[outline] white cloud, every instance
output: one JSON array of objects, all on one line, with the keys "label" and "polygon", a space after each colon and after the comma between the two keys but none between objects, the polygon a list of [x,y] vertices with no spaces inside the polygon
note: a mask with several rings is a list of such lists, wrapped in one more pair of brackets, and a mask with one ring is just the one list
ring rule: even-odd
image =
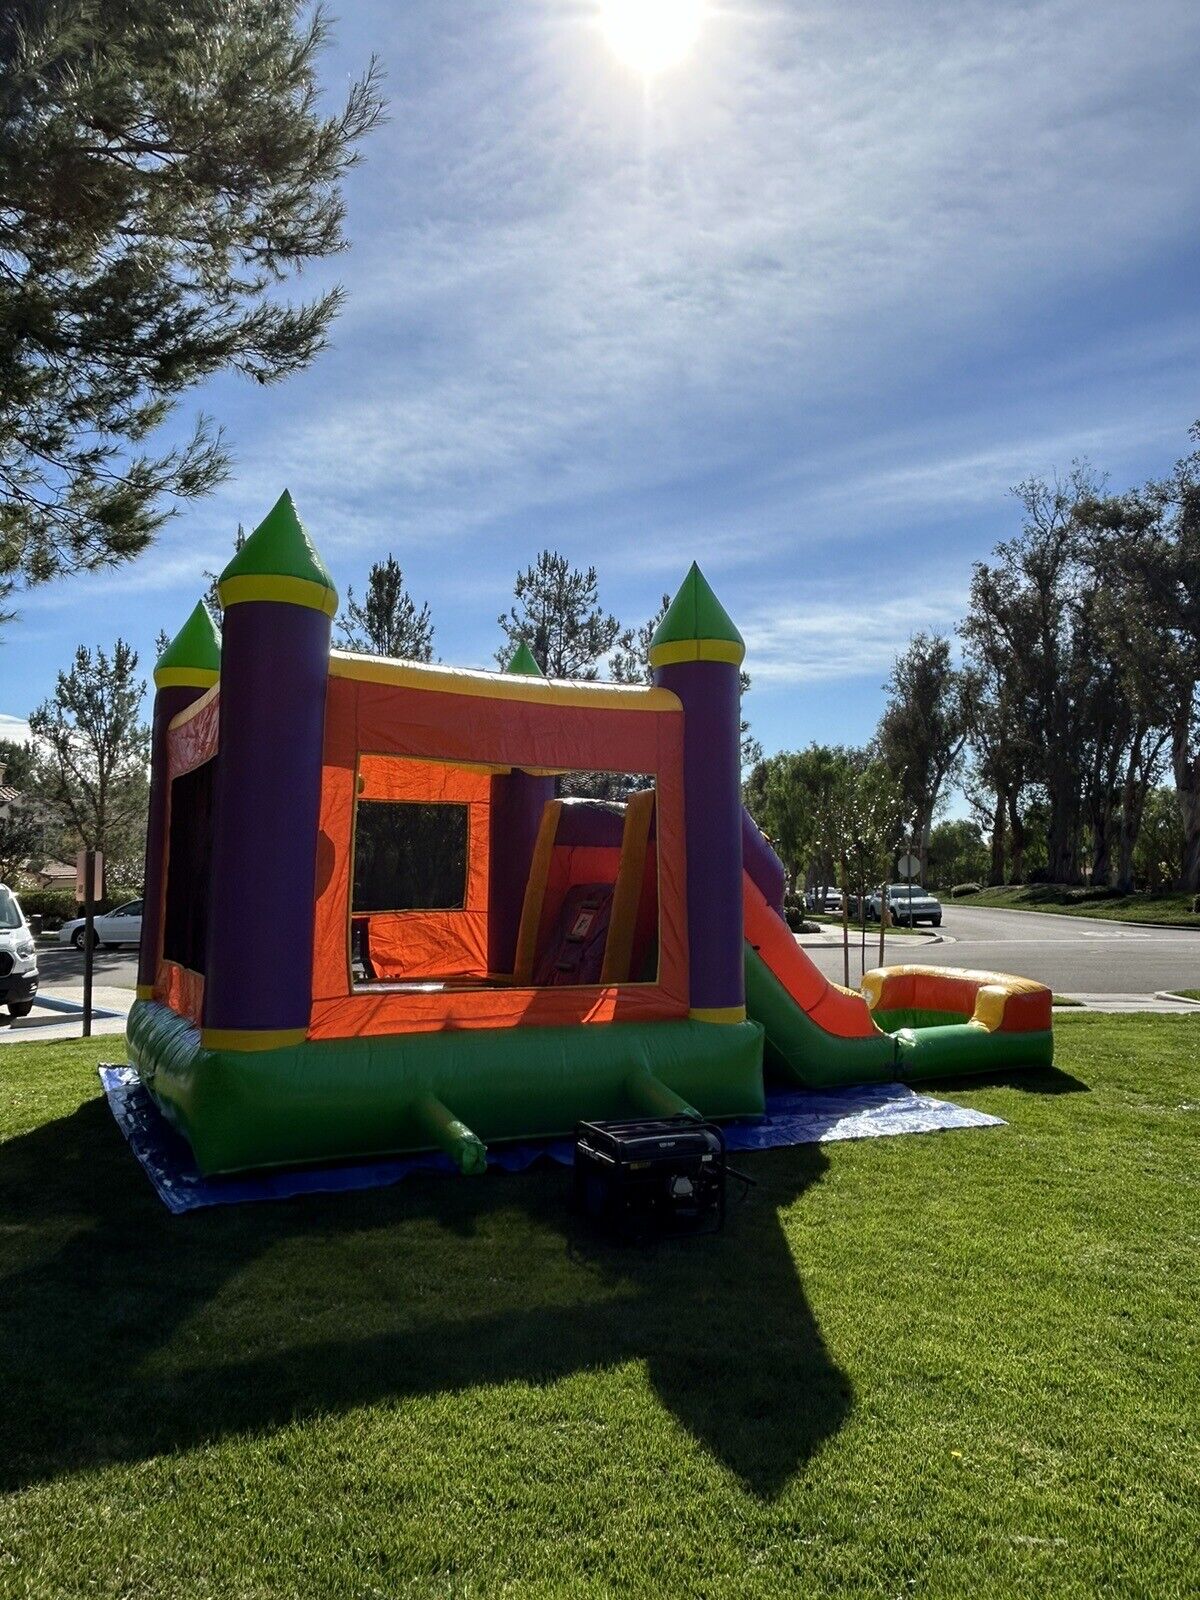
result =
[{"label": "white cloud", "polygon": [[369,151],[373,226],[347,277],[352,296],[325,379],[280,419],[260,460],[313,504],[341,508],[334,537],[347,547],[379,536],[379,512],[355,515],[356,503],[388,498],[394,529],[416,542],[467,537],[522,511],[544,512],[619,488],[632,494],[703,468],[743,465],[768,443],[772,405],[820,406],[1005,316],[1008,307],[1141,256],[1147,240],[1178,232],[1196,189],[1195,11],[1181,0],[1141,8],[1067,0],[1021,9],[978,3],[876,6],[868,30],[860,13],[831,5],[799,9],[760,2],[714,9],[697,60],[665,82],[649,106],[604,55],[584,7],[493,8],[472,35],[416,30],[397,116]]},{"label": "white cloud", "polygon": [[758,607],[740,619],[740,629],[747,643],[747,665],[755,686],[810,685],[874,676],[882,683],[897,654],[917,631],[951,631],[964,612],[967,597],[965,589],[919,587],[902,594],[873,592],[848,583],[841,594],[831,593],[827,585],[805,596]]},{"label": "white cloud", "polygon": [[31,741],[31,734],[28,723],[25,719],[10,714],[0,713],[0,740],[6,740],[21,743],[27,743]]}]

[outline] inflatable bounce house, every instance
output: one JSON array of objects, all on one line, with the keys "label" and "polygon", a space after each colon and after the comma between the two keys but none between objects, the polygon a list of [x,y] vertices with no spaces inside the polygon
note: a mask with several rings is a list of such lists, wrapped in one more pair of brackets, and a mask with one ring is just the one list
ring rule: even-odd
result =
[{"label": "inflatable bounce house", "polygon": [[[484,1167],[487,1142],[571,1132],[578,1120],[686,1113],[724,1120],[763,1112],[764,1069],[795,1085],[827,1086],[1049,1063],[1052,1050],[1049,990],[1020,978],[909,966],[869,973],[859,994],[827,982],[783,922],[783,867],[740,803],[739,682],[743,640],[695,565],[652,639],[652,686],[546,680],[523,646],[503,674],[392,660],[330,649],[336,589],[286,493],[221,574],[222,634],[201,602],[157,664],[140,982],[127,1030],[131,1062],[206,1173],[441,1148],[467,1173]],[[622,803],[557,797],[564,773],[621,774]]]}]

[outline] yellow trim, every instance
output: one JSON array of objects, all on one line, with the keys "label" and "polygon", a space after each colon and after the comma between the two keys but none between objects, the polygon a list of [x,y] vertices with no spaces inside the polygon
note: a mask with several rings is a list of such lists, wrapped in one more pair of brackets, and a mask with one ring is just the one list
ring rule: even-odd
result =
[{"label": "yellow trim", "polygon": [[740,666],[745,657],[745,645],[735,641],[718,639],[668,641],[653,647],[648,651],[651,667],[658,667],[695,661],[711,661]]},{"label": "yellow trim", "polygon": [[196,667],[168,667],[155,669],[153,676],[156,689],[162,689],[172,687],[188,687],[207,688],[219,682],[219,672],[215,669]]},{"label": "yellow trim", "polygon": [[873,1010],[878,1006],[882,993],[884,980],[889,969],[874,969],[864,974],[860,982],[860,993],[866,1001],[869,1009]]},{"label": "yellow trim", "polygon": [[549,680],[375,657],[334,650],[330,654],[329,671],[331,677],[384,684],[430,692],[449,693],[512,702],[642,712],[677,712],[682,709],[679,697],[666,689],[568,680]]},{"label": "yellow trim", "polygon": [[139,985],[136,986],[136,999],[140,1001],[149,1001],[154,999],[154,989],[152,985]]},{"label": "yellow trim", "polygon": [[634,937],[648,850],[650,825],[654,810],[655,790],[645,790],[630,796],[626,806],[620,857],[613,895],[600,979],[602,985],[629,982]]},{"label": "yellow trim", "polygon": [[689,1019],[718,1024],[735,1024],[745,1021],[747,1017],[746,1007],[742,1006],[715,1008],[690,1008],[688,1013]]},{"label": "yellow trim", "polygon": [[338,599],[335,589],[308,579],[278,575],[245,574],[226,579],[218,586],[218,595],[223,608],[250,601],[267,601],[290,604],[319,611],[332,619],[337,609]]},{"label": "yellow trim", "polygon": [[985,972],[966,968],[944,967],[914,963],[874,969],[863,976],[860,987],[862,994],[871,1010],[879,1009],[885,983],[892,977],[907,976],[953,980],[977,985],[970,1022],[990,1032],[1000,1031],[1008,999],[1014,995],[1036,993],[1047,987],[1038,981],[1010,974]]},{"label": "yellow trim", "polygon": [[536,948],[553,848],[563,807],[562,800],[552,800],[544,805],[531,862],[519,925],[514,962],[513,985],[519,987],[531,986]]},{"label": "yellow trim", "polygon": [[208,1029],[201,1030],[201,1044],[204,1049],[246,1052],[266,1051],[283,1048],[304,1042],[307,1037],[307,1028],[272,1030],[250,1030]]},{"label": "yellow trim", "polygon": [[168,725],[169,730],[173,730],[178,727],[183,725],[204,711],[209,704],[219,696],[220,685],[218,680],[197,700],[174,716]]},{"label": "yellow trim", "polygon": [[999,1031],[1002,1024],[1007,1001],[1013,991],[1006,986],[996,985],[985,985],[976,992],[974,1009],[971,1021],[991,1032]]}]

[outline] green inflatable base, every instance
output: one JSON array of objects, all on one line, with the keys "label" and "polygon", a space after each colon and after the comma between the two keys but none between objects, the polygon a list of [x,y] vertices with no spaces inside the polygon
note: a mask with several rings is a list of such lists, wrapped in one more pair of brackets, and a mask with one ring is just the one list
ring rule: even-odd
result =
[{"label": "green inflatable base", "polygon": [[464,1031],[306,1042],[282,1049],[258,1052],[208,1051],[194,1025],[156,1001],[136,1001],[128,1019],[129,1058],[169,1121],[186,1137],[204,1174],[442,1149],[467,1173],[483,1170],[487,1142],[570,1134],[580,1120],[692,1112],[714,1119],[759,1115],[764,1111],[762,1028],[754,1022],[724,1025],[689,1020],[562,1027]]},{"label": "green inflatable base", "polygon": [[[811,1090],[888,1081],[916,1082],[928,1079],[1051,1066],[1053,1059],[1053,1032],[994,1032],[952,1013],[882,1013],[874,1020],[895,1029],[856,1039],[832,1035],[817,1025],[789,994],[749,943],[745,955],[747,1013],[765,1027],[764,1058],[770,1076]],[[902,1026],[918,1019],[922,1026]]]}]

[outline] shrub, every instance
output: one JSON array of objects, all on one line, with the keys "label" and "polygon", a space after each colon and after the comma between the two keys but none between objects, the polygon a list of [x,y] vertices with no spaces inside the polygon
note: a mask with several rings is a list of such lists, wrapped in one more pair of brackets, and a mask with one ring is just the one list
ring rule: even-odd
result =
[{"label": "shrub", "polygon": [[[43,926],[48,932],[56,929],[65,922],[82,913],[82,907],[77,904],[73,891],[66,889],[36,889],[19,892],[18,898],[27,917],[39,915],[43,918]],[[139,897],[140,890],[122,889],[102,898],[96,902],[96,913],[100,914]]]},{"label": "shrub", "polygon": [[795,933],[803,930],[805,920],[801,908],[794,904],[786,904],[785,909],[785,919],[789,928]]},{"label": "shrub", "polygon": [[1191,907],[1192,914],[1200,914],[1200,894],[1192,896]]},{"label": "shrub", "polygon": [[981,885],[974,883],[965,883],[953,886],[950,891],[951,898],[955,899],[981,892]]}]

